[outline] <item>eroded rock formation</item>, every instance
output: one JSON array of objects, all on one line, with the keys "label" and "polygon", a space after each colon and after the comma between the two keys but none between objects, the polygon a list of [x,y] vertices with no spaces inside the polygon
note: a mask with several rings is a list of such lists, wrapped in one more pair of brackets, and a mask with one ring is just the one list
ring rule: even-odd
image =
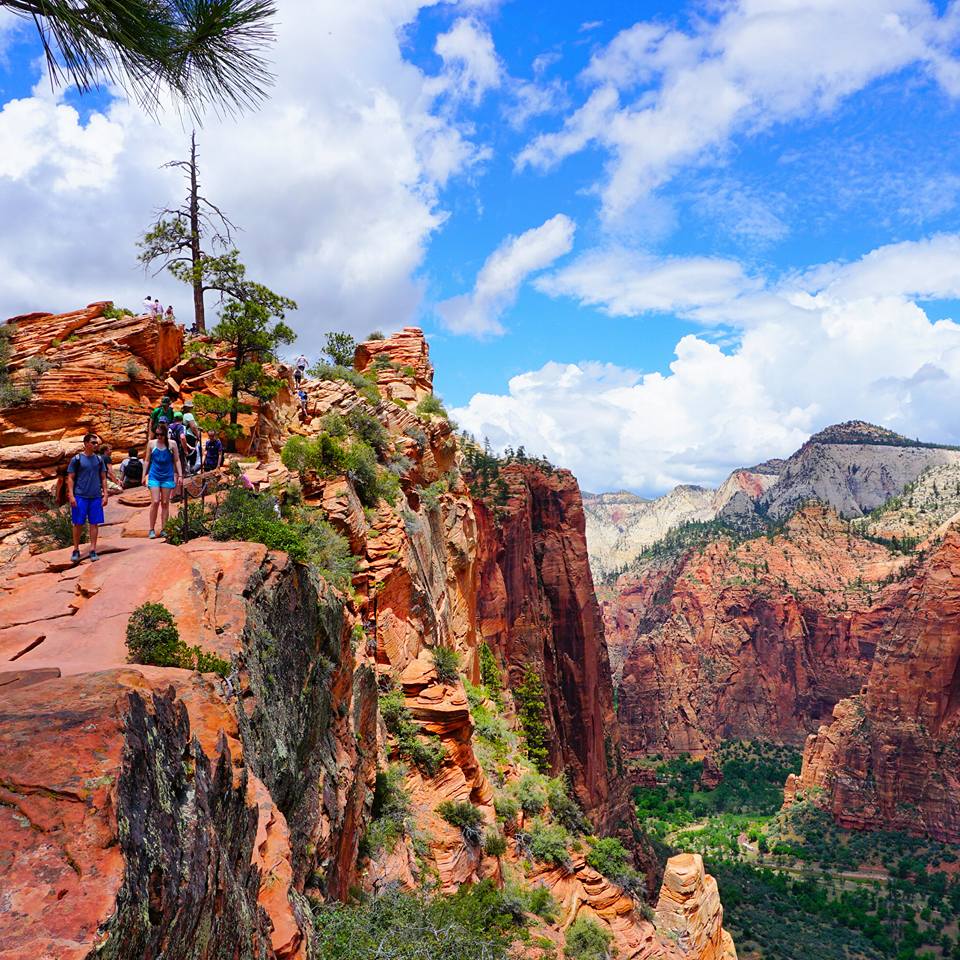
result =
[{"label": "eroded rock formation", "polygon": [[886,548],[852,535],[832,511],[813,505],[801,511],[772,539],[762,537],[733,546],[726,539],[672,559],[651,563],[646,573],[621,577],[614,598],[604,602],[603,608],[618,698],[621,736],[628,757],[652,753],[706,755],[723,739],[768,738],[801,744],[842,698],[858,691],[867,675],[877,639],[877,618],[869,608],[879,583],[899,565]]},{"label": "eroded rock formation", "polygon": [[926,560],[913,579],[890,587],[875,610],[878,644],[865,693],[838,703],[831,720],[807,740],[801,774],[788,782],[786,796],[788,803],[803,795],[830,811],[841,826],[858,829],[888,829],[928,835],[950,843],[960,843],[960,533],[952,530]]}]

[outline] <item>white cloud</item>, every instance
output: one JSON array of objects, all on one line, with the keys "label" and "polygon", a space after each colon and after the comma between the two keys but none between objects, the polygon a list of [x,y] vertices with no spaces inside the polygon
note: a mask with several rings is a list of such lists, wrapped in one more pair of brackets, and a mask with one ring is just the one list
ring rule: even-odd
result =
[{"label": "white cloud", "polygon": [[505,331],[499,320],[503,313],[516,299],[520,286],[529,275],[545,268],[572,249],[575,225],[570,218],[562,214],[557,214],[538,227],[528,230],[519,236],[506,238],[486,260],[477,276],[473,291],[469,294],[454,297],[438,304],[437,310],[445,326],[453,332],[476,336],[499,335]]},{"label": "white cloud", "polygon": [[496,53],[492,37],[486,26],[472,18],[461,18],[456,21],[448,32],[438,36],[435,45],[435,52],[443,59],[444,71],[431,85],[438,95],[445,93],[457,100],[463,100],[477,106],[487,92],[500,86],[504,71],[499,58]]},{"label": "white cloud", "polygon": [[703,257],[657,259],[648,255],[619,248],[586,253],[567,267],[537,280],[536,287],[551,296],[571,296],[583,305],[598,306],[611,316],[634,316],[647,312],[684,312],[728,303],[746,289],[755,285],[748,281],[740,264],[734,261]]},{"label": "white cloud", "polygon": [[666,182],[678,167],[724,147],[730,137],[798,117],[825,113],[875,79],[918,64],[954,96],[960,93],[960,70],[950,50],[958,35],[957,16],[940,18],[925,0],[739,0],[723,7],[721,16],[689,34],[654,23],[639,23],[622,32],[591,61],[582,78],[595,87],[585,103],[566,120],[561,130],[540,135],[519,154],[516,165],[546,169],[595,142],[612,153],[608,179],[602,188],[604,215],[613,222],[624,216],[636,202]]},{"label": "white cloud", "polygon": [[[445,216],[437,198],[440,187],[483,155],[454,120],[437,114],[430,78],[403,58],[396,34],[417,15],[421,0],[368,0],[331,6],[320,19],[307,0],[287,0],[277,17],[276,84],[265,107],[236,121],[209,120],[198,132],[202,187],[243,229],[237,240],[252,275],[301,304],[292,319],[308,352],[318,347],[324,330],[343,328],[362,335],[375,327],[400,325],[414,315],[423,293],[415,275],[422,262],[426,243]],[[146,279],[136,263],[134,241],[150,220],[153,210],[182,197],[183,181],[161,164],[184,155],[190,132],[171,111],[155,122],[119,98],[86,119],[39,89],[35,96],[5,104],[0,115],[0,201],[5,227],[0,233],[0,317],[33,310],[64,310],[103,297],[134,306],[148,292],[187,310],[186,290],[168,278]]]},{"label": "white cloud", "polygon": [[[932,321],[911,297],[956,297],[960,281],[956,267],[960,236],[940,236],[924,242],[885,246],[848,265],[830,265],[760,290],[745,274],[738,290],[735,278],[728,279],[729,302],[713,301],[710,315],[740,327],[739,341],[729,351],[694,334],[681,338],[668,372],[647,374],[592,364],[550,365],[510,380],[507,395],[477,394],[453,415],[463,427],[500,445],[521,445],[572,469],[586,489],[631,488],[652,495],[678,483],[718,484],[731,469],[792,452],[812,433],[827,424],[857,417],[881,423],[906,434],[943,442],[960,442],[960,428],[954,415],[960,401],[960,324],[951,320]],[[633,290],[629,277],[616,296],[609,290],[609,306],[627,306]],[[633,312],[657,309],[641,283]],[[676,298],[680,285],[656,290],[664,299]],[[647,265],[641,280],[657,270]]]}]

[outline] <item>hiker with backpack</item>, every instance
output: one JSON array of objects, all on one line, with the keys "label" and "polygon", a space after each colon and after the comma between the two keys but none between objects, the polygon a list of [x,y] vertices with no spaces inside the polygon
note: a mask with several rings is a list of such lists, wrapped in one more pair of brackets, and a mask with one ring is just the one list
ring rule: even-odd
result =
[{"label": "hiker with backpack", "polygon": [[128,456],[121,462],[120,469],[121,485],[123,489],[128,489],[141,486],[143,481],[144,471],[144,463],[139,457],[138,451],[136,447],[131,447],[128,451]]},{"label": "hiker with backpack", "polygon": [[169,439],[167,424],[159,423],[156,430],[156,436],[148,445],[145,463],[147,483],[151,495],[149,539],[156,539],[156,520],[159,509],[161,516],[161,537],[165,535],[164,529],[169,517],[169,506],[171,495],[181,482],[182,478],[181,461],[177,445]]},{"label": "hiker with backpack", "polygon": [[156,434],[157,427],[160,423],[164,423],[168,425],[173,422],[174,414],[171,397],[165,395],[158,406],[151,412],[148,435],[148,439],[152,439]]},{"label": "hiker with backpack", "polygon": [[210,432],[205,448],[203,466],[203,471],[211,471],[217,469],[223,465],[224,459],[224,446],[219,436],[219,431],[215,429]]},{"label": "hiker with backpack", "polygon": [[108,485],[112,485],[115,490],[119,491],[121,487],[113,468],[112,463],[112,449],[110,445],[101,442],[96,450],[102,460],[107,473]]},{"label": "hiker with backpack", "polygon": [[98,436],[92,432],[83,437],[83,450],[72,458],[67,473],[67,490],[71,513],[73,541],[72,563],[80,562],[80,543],[83,527],[88,524],[91,549],[89,555],[90,561],[97,561],[98,528],[104,521],[104,508],[108,502],[107,471],[103,460],[97,452]]}]

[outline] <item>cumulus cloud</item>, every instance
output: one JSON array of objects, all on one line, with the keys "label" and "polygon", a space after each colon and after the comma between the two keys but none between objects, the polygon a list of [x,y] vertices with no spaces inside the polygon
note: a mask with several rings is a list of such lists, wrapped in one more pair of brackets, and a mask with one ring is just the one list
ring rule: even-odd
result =
[{"label": "cumulus cloud", "polygon": [[[276,85],[265,107],[236,121],[208,118],[198,135],[203,190],[243,228],[237,239],[251,275],[299,301],[300,310],[291,317],[306,350],[318,348],[323,330],[342,328],[363,336],[370,328],[403,324],[416,310],[423,292],[415,277],[431,234],[445,218],[438,197],[442,185],[474,164],[482,153],[455,121],[438,111],[432,79],[403,58],[397,34],[417,14],[421,0],[368,0],[331,6],[320,19],[306,0],[288,0],[277,17]],[[146,279],[136,263],[134,242],[156,208],[170,205],[184,194],[181,178],[161,164],[185,154],[190,133],[172,110],[154,121],[119,97],[85,117],[39,88],[36,95],[5,103],[0,114],[0,203],[6,228],[0,232],[0,317],[37,309],[60,310],[105,297],[133,306],[148,292],[185,309],[190,302],[185,290],[168,278]]]},{"label": "cumulus cloud", "polygon": [[438,36],[435,45],[435,51],[443,60],[444,70],[429,86],[439,94],[445,93],[458,100],[464,100],[477,106],[487,92],[500,86],[505,71],[495,50],[493,39],[487,27],[473,18],[464,17],[457,20],[449,31]]},{"label": "cumulus cloud", "polygon": [[610,176],[602,188],[603,209],[608,220],[618,220],[639,200],[666,182],[679,166],[723,147],[730,137],[798,117],[825,113],[872,81],[916,64],[953,96],[960,94],[960,69],[952,53],[960,28],[957,17],[949,12],[940,19],[927,0],[738,0],[722,7],[719,19],[700,21],[699,29],[686,33],[662,24],[641,22],[621,32],[594,57],[581,78],[594,88],[585,103],[566,119],[562,129],[537,136],[519,155],[516,165],[547,169],[594,142],[611,152]]},{"label": "cumulus cloud", "polygon": [[[453,415],[464,428],[499,445],[519,445],[571,468],[586,489],[628,488],[655,495],[678,483],[719,484],[731,469],[790,453],[818,428],[855,417],[878,422],[906,434],[943,442],[960,442],[960,430],[954,413],[960,400],[960,324],[952,320],[931,320],[912,297],[956,297],[958,236],[940,236],[922,242],[885,246],[850,264],[833,264],[759,288],[743,273],[743,284],[726,303],[714,302],[709,309],[738,328],[738,343],[728,351],[698,335],[687,335],[678,342],[668,373],[647,373],[594,364],[549,364],[511,380],[506,395],[477,394]],[[637,299],[634,313],[656,309],[645,294]],[[617,301],[626,309],[629,281]],[[874,284],[873,272],[887,282]]]},{"label": "cumulus cloud", "polygon": [[486,260],[478,274],[472,292],[443,301],[436,307],[443,323],[453,333],[474,335],[478,337],[503,334],[505,330],[500,321],[501,316],[515,301],[521,285],[528,276],[545,268],[572,249],[576,224],[564,214],[557,214],[538,227],[530,229],[518,236],[508,236]]}]

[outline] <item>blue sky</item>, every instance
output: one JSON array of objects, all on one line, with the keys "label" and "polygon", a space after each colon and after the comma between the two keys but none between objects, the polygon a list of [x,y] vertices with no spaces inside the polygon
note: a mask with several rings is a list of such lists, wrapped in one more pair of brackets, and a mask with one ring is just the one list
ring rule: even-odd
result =
[{"label": "blue sky", "polygon": [[[575,470],[585,486],[658,493],[679,482],[717,484],[732,467],[788,453],[826,422],[861,417],[940,441],[960,441],[960,427],[949,411],[960,397],[960,328],[954,323],[960,287],[958,116],[960,9],[923,0],[726,0],[722,2],[589,5],[525,1],[422,4],[414,0],[367,0],[319,15],[306,0],[279,0],[275,95],[259,113],[234,122],[207,121],[200,135],[205,184],[245,228],[240,245],[257,276],[302,304],[294,319],[304,349],[316,353],[325,328],[366,332],[418,323],[428,333],[440,391],[462,425],[502,446],[521,444]],[[117,91],[51,93],[42,76],[35,36],[8,17],[0,20],[0,203],[16,226],[0,239],[0,314],[69,307],[96,297],[139,302],[147,282],[135,266],[133,242],[155,208],[182,189],[161,163],[181,150],[188,131],[173,110],[147,119]],[[165,301],[187,300],[171,279],[148,281]]]}]

